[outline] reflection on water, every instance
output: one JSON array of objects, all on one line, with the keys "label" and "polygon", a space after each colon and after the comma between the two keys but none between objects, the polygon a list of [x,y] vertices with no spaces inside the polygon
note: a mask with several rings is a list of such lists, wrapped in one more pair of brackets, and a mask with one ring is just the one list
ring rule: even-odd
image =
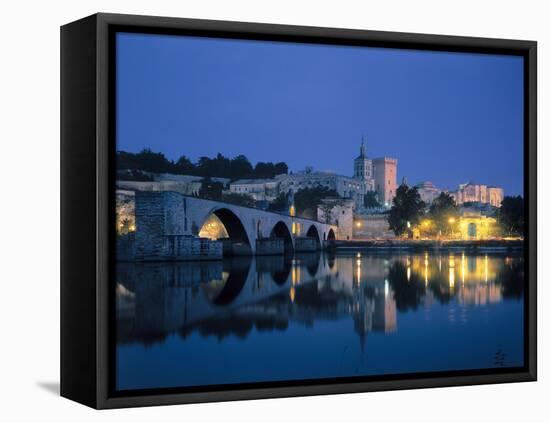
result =
[{"label": "reflection on water", "polygon": [[447,254],[406,254],[388,255],[359,253],[352,255],[303,254],[294,256],[245,257],[209,262],[118,264],[116,294],[117,332],[117,389],[156,388],[267,381],[523,366],[523,258],[518,255],[469,255],[458,252]]}]

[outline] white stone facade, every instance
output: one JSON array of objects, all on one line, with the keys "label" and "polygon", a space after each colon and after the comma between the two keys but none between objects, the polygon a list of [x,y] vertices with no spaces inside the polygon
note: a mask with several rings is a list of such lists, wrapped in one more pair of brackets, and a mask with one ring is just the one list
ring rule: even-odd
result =
[{"label": "white stone facade", "polygon": [[231,193],[251,195],[256,201],[272,201],[279,195],[279,182],[275,179],[242,179],[230,183],[229,189]]},{"label": "white stone facade", "polygon": [[504,193],[502,188],[493,186],[489,186],[481,184],[466,183],[466,184],[459,184],[457,191],[448,193],[454,197],[457,204],[459,205],[470,202],[476,202],[484,204],[489,204],[494,207],[500,207],[502,201],[504,197]]},{"label": "white stone facade", "polygon": [[421,198],[426,204],[430,204],[441,194],[442,190],[438,189],[431,181],[425,181],[415,185]]},{"label": "white stone facade", "polygon": [[356,207],[362,207],[364,203],[364,197],[367,191],[373,190],[373,181],[363,180],[328,172],[318,172],[310,170],[306,171],[285,175],[279,175],[275,178],[279,180],[279,192],[287,193],[291,190],[295,193],[301,189],[322,186],[337,192],[339,196],[353,200]]}]

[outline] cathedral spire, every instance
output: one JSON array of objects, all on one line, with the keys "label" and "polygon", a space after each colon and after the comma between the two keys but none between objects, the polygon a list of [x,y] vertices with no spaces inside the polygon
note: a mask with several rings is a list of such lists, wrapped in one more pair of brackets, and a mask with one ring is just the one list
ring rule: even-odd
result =
[{"label": "cathedral spire", "polygon": [[364,158],[366,158],[366,146],[364,140],[364,136],[362,136],[361,139],[360,153],[359,157]]}]

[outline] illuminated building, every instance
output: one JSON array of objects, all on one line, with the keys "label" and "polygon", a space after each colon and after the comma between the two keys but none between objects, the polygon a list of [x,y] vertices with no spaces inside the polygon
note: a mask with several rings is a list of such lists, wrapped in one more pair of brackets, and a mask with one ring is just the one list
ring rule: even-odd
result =
[{"label": "illuminated building", "polygon": [[391,207],[392,201],[395,196],[397,188],[397,159],[386,157],[373,159],[374,188],[378,195],[378,200],[384,207]]},{"label": "illuminated building", "polygon": [[500,237],[501,231],[496,219],[493,217],[485,216],[478,212],[467,212],[460,217],[455,234],[456,237],[466,240],[483,240]]},{"label": "illuminated building", "polygon": [[504,197],[504,193],[502,188],[493,186],[489,186],[481,184],[466,183],[466,184],[459,184],[457,191],[448,193],[453,196],[458,206],[465,203],[476,203],[489,204],[494,207],[500,207],[502,201]]},{"label": "illuminated building", "polygon": [[391,202],[395,194],[396,189],[397,159],[385,158],[368,159],[365,143],[362,140],[359,155],[354,161],[353,176],[340,175],[333,172],[315,170],[310,165],[301,171],[294,172],[287,174],[276,175],[273,179],[242,179],[229,183],[229,190],[233,193],[250,195],[257,201],[272,201],[281,193],[286,194],[291,191],[297,193],[300,189],[322,187],[336,191],[340,197],[353,200],[356,211],[364,208],[364,200],[367,192],[376,191],[380,202],[387,207],[391,206]]},{"label": "illuminated building", "polygon": [[135,202],[134,200],[135,196],[133,191],[127,191],[118,189],[116,192],[116,227],[118,235],[123,235],[135,231]]}]

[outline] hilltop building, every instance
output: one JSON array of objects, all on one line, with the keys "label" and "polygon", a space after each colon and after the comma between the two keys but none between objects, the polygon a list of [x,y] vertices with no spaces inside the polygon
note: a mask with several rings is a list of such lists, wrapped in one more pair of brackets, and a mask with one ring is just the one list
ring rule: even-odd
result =
[{"label": "hilltop building", "polygon": [[481,184],[465,183],[467,184],[460,184],[457,190],[449,193],[451,195],[455,198],[456,203],[459,205],[466,203],[476,203],[489,204],[494,207],[500,207],[502,201],[504,197],[504,193],[502,188],[493,186],[489,186]]},{"label": "hilltop building", "polygon": [[368,183],[371,183],[373,178],[373,168],[372,161],[367,157],[366,148],[364,143],[364,139],[362,139],[359,156],[354,160],[354,178],[360,180],[368,181]]},{"label": "hilltop building", "polygon": [[229,188],[230,192],[250,195],[257,201],[272,201],[281,193],[286,194],[291,191],[295,193],[304,188],[326,187],[337,192],[340,197],[353,200],[355,210],[360,210],[364,208],[364,201],[366,193],[370,191],[377,191],[380,202],[387,207],[391,206],[391,201],[395,195],[396,186],[397,160],[389,158],[379,158],[371,160],[368,156],[364,139],[360,146],[359,156],[354,159],[353,176],[347,176],[325,171],[315,171],[312,167],[308,167],[304,170],[292,173],[278,175],[271,179],[242,179],[230,183]]},{"label": "hilltop building", "polygon": [[426,204],[430,204],[441,194],[442,190],[437,188],[431,181],[426,181],[419,183],[415,186],[421,198]]},{"label": "hilltop building", "polygon": [[229,184],[230,193],[245,194],[252,196],[257,201],[273,201],[278,196],[279,192],[278,188],[280,183],[275,179],[240,179]]}]

